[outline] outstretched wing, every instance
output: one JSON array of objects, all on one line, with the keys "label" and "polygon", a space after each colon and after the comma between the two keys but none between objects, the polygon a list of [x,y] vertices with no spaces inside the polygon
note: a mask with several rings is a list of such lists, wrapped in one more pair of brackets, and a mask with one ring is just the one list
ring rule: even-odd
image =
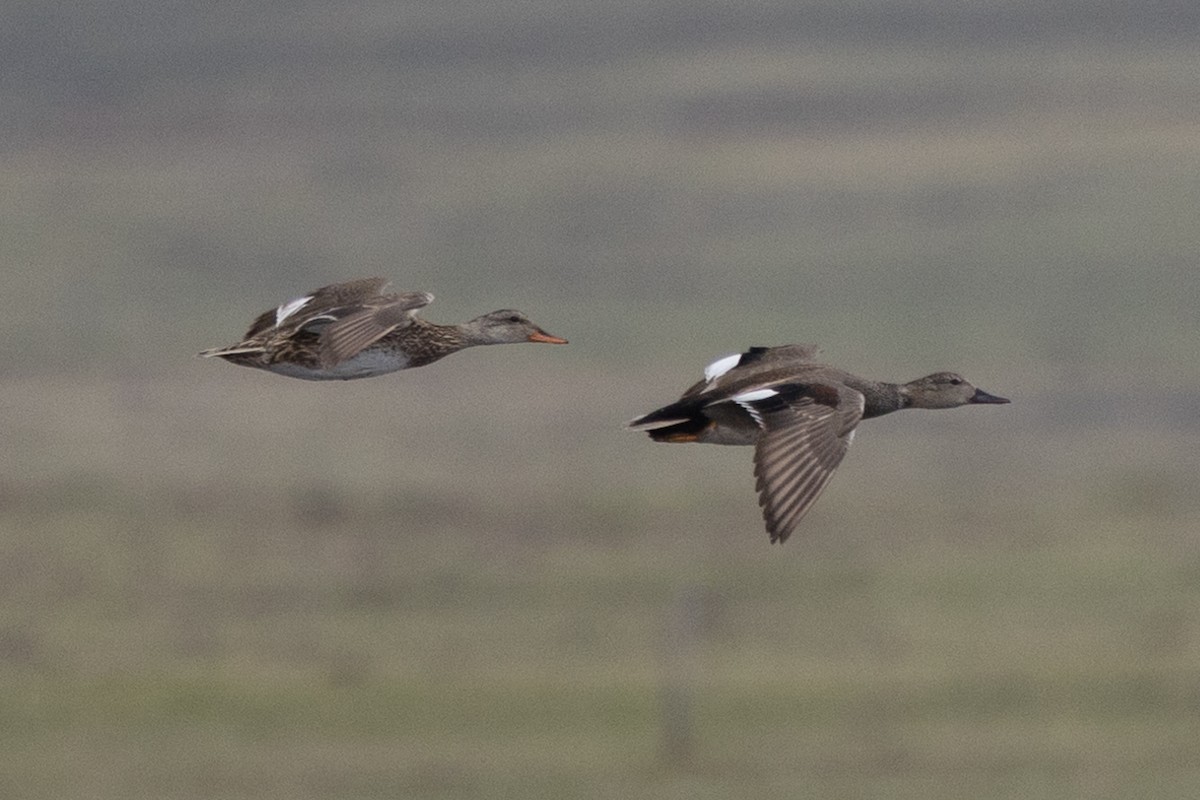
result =
[{"label": "outstretched wing", "polygon": [[348,359],[395,330],[411,323],[415,311],[429,304],[433,299],[433,295],[426,292],[404,292],[381,297],[379,302],[368,303],[361,309],[342,318],[333,320],[322,329],[320,335],[320,355],[322,366],[329,368]]},{"label": "outstretched wing", "polygon": [[785,541],[828,484],[852,441],[854,428],[862,417],[865,399],[861,393],[849,388],[817,383],[813,384],[784,384],[732,399],[746,408],[763,430],[755,446],[754,470],[759,501],[767,529],[773,542]]}]

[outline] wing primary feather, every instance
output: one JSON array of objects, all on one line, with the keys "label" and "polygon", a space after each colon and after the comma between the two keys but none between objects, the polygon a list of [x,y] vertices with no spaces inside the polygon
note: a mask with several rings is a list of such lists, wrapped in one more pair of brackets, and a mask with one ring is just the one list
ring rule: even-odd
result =
[{"label": "wing primary feather", "polygon": [[398,328],[410,323],[414,312],[432,301],[433,296],[425,292],[407,292],[388,296],[383,304],[370,305],[331,324],[322,331],[320,340],[321,362],[327,368],[347,360]]}]

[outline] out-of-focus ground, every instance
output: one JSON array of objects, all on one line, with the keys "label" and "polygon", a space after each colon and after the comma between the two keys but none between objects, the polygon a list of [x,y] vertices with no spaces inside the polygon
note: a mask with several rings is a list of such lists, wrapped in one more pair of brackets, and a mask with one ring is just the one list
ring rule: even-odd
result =
[{"label": "out-of-focus ground", "polygon": [[[124,0],[85,8],[14,5],[0,36],[0,219],[5,313],[0,317],[0,795],[17,798],[1022,798],[1194,798],[1200,782],[1200,364],[1197,347],[1200,157],[1198,12],[1187,5],[968,3],[668,3],[154,4]],[[900,380],[952,368],[1013,404],[869,420],[829,490],[786,546],[769,546],[755,504],[749,449],[657,446],[622,423],[680,393],[711,358],[749,346],[815,340],[831,362],[871,377]],[[474,349],[418,371],[352,383],[311,384],[193,358],[200,348],[234,342],[255,313],[324,283],[378,273],[439,296],[425,316],[443,322],[516,306],[571,346]]]}]

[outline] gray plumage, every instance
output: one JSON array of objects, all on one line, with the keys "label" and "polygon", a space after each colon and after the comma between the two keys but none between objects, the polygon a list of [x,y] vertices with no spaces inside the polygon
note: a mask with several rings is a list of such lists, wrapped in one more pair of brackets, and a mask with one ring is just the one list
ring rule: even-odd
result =
[{"label": "gray plumage", "polygon": [[941,409],[971,404],[998,404],[1010,402],[975,387],[955,372],[939,372],[902,384],[867,380],[814,360],[818,349],[811,345],[787,345],[770,348],[754,347],[744,353],[719,359],[708,367],[705,378],[691,387],[677,401],[633,420],[629,426],[646,431],[654,441],[677,443],[690,442],[755,446],[754,471],[759,501],[772,542],[786,540],[827,485],[850,445],[859,421],[907,408]]}]

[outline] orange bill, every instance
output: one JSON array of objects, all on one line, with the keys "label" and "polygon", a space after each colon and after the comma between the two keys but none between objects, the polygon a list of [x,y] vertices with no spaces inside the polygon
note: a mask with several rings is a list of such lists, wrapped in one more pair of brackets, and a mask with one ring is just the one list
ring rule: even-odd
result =
[{"label": "orange bill", "polygon": [[535,342],[553,344],[568,344],[567,340],[562,338],[553,336],[546,333],[543,331],[539,330],[529,335],[528,341]]}]

